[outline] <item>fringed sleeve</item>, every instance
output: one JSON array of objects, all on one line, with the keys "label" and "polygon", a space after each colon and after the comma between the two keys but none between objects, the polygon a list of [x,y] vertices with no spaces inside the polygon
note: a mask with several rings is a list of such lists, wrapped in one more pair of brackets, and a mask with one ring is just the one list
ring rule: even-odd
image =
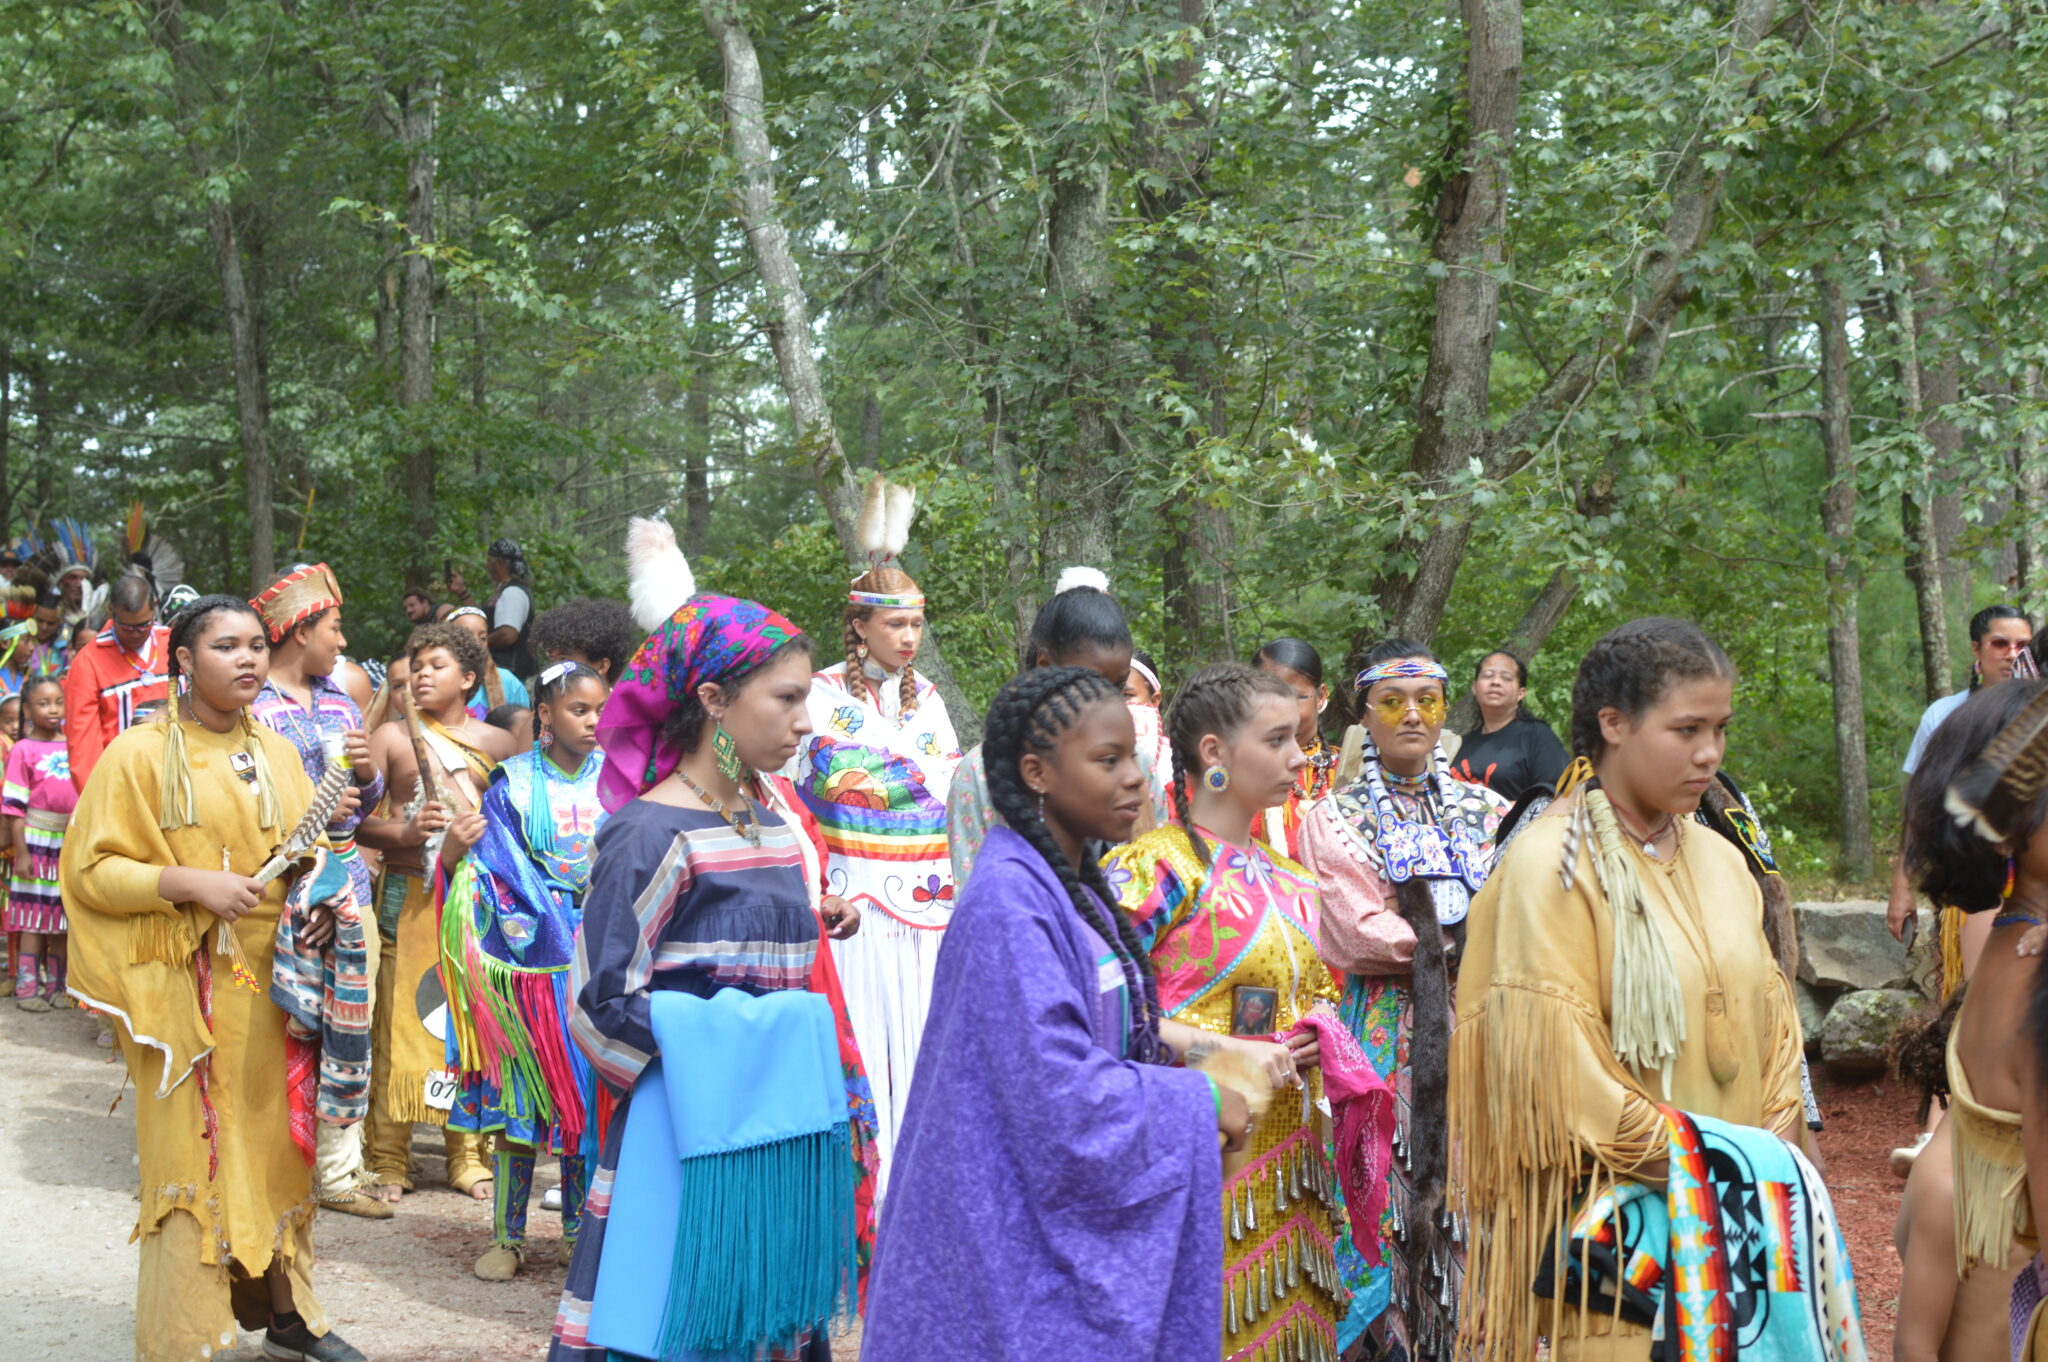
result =
[{"label": "fringed sleeve", "polygon": [[1346,823],[1346,815],[1337,799],[1324,799],[1310,808],[1301,827],[1302,865],[1312,873],[1322,894],[1317,946],[1324,961],[1333,971],[1371,976],[1406,976],[1412,972],[1416,945],[1415,932],[1401,914],[1386,881],[1371,859],[1360,832]]},{"label": "fringed sleeve", "polygon": [[1762,1126],[1797,1143],[1806,1113],[1801,1078],[1803,1036],[1790,986],[1783,973],[1773,969],[1767,980],[1764,1009],[1766,1033],[1763,1040],[1765,1067],[1763,1090]]},{"label": "fringed sleeve", "polygon": [[[1665,1145],[1663,1122],[1652,1100],[1615,1059],[1604,1012],[1603,960],[1611,958],[1612,942],[1587,891],[1593,872],[1583,858],[1577,886],[1565,892],[1558,874],[1563,819],[1546,817],[1521,837],[1472,905],[1450,1057],[1450,1142],[1462,1157],[1464,1205],[1472,1226],[1462,1351],[1484,1362],[1522,1362],[1535,1354],[1536,1338],[1562,1334],[1562,1307],[1534,1296],[1530,1284],[1583,1182],[1594,1195],[1615,1177],[1660,1179]],[[1605,1319],[1578,1321],[1604,1333]]]}]

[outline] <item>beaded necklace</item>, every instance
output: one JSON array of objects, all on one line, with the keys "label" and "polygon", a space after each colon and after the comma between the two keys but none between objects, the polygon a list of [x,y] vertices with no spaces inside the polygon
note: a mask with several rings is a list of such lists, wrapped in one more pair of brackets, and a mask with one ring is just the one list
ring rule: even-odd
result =
[{"label": "beaded necklace", "polygon": [[[1478,848],[1483,839],[1469,824],[1460,805],[1448,797],[1451,778],[1447,759],[1440,746],[1432,753],[1432,770],[1407,778],[1385,770],[1375,744],[1367,737],[1364,749],[1363,775],[1375,823],[1375,843],[1388,881],[1398,884],[1417,877],[1427,880],[1440,922],[1448,926],[1464,921],[1472,893],[1484,884],[1487,868]],[[1427,821],[1411,821],[1393,804],[1389,783],[1421,799]]]}]

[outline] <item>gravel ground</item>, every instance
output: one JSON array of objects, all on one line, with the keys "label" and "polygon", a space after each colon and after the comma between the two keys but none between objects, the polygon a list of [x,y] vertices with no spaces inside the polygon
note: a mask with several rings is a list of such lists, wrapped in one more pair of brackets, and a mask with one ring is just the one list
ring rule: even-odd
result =
[{"label": "gravel ground", "polygon": [[[132,1311],[137,1251],[126,1241],[135,1216],[132,1090],[123,1092],[123,1069],[93,1044],[93,1021],[76,1011],[29,1015],[0,1002],[0,1203],[15,1209],[18,1233],[0,1241],[0,1300],[10,1327],[5,1356],[11,1361],[115,1362],[132,1356]],[[518,1362],[542,1358],[563,1273],[553,1262],[558,1220],[535,1204],[532,1214],[534,1263],[512,1284],[482,1284],[469,1269],[489,1241],[490,1209],[443,1187],[438,1136],[422,1127],[415,1149],[422,1190],[405,1198],[392,1221],[375,1223],[323,1212],[316,1230],[318,1288],[336,1327],[374,1362]],[[1914,1133],[1911,1098],[1883,1083],[1845,1084],[1817,1075],[1827,1129],[1820,1138],[1829,1181],[1851,1247],[1871,1357],[1888,1357],[1900,1271],[1890,1237],[1901,1188],[1886,1167],[1887,1153]],[[255,1336],[243,1335],[243,1348],[219,1356],[227,1362],[251,1362],[261,1356]],[[835,1346],[835,1362],[855,1362],[858,1333]],[[536,1180],[545,1188],[554,1176],[544,1165]]]}]

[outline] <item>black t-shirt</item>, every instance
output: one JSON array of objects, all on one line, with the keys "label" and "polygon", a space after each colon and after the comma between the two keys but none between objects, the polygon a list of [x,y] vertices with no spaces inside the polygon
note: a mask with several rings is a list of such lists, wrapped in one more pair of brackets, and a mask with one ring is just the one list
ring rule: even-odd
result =
[{"label": "black t-shirt", "polygon": [[1466,736],[1452,766],[1456,776],[1482,783],[1513,802],[1532,784],[1554,784],[1569,763],[1568,754],[1548,724],[1531,716],[1521,716],[1492,733],[1477,730]]}]

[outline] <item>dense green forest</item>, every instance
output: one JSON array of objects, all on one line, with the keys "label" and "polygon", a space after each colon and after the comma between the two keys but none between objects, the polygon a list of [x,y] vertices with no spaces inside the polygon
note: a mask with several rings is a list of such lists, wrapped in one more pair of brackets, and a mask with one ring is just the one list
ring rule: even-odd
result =
[{"label": "dense green forest", "polygon": [[1104,565],[1169,674],[1292,631],[1340,659],[1389,629],[1429,637],[1456,670],[1502,639],[1535,650],[1534,709],[1561,720],[1578,652],[1621,617],[1669,610],[1715,630],[1744,669],[1730,767],[1758,790],[1800,874],[1861,880],[1895,824],[1899,757],[1922,704],[1960,682],[1968,611],[1995,598],[2042,604],[2041,155],[2048,71],[2039,12],[2017,3],[1604,3],[1150,0],[576,0],[552,5],[483,0],[6,0],[0,50],[0,530],[76,515],[106,530],[139,498],[203,586],[242,589],[300,558],[337,566],[359,649],[396,645],[399,591],[459,569],[480,583],[483,544],[508,533],[529,546],[541,604],[619,587],[625,518],[664,510],[709,584],[762,597],[835,639],[855,484],[872,467],[919,487],[924,508],[907,562],[928,590],[945,681],[964,730],[1006,670],[1047,581],[1070,562]]}]

